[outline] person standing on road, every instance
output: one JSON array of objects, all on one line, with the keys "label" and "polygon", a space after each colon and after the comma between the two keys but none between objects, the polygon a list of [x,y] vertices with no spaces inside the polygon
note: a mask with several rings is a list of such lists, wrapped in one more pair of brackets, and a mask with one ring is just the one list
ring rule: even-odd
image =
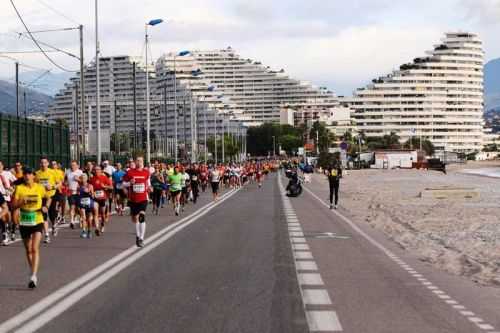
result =
[{"label": "person standing on road", "polygon": [[338,205],[339,191],[340,179],[342,176],[342,168],[341,164],[339,160],[335,160],[327,169],[327,175],[329,183],[330,197],[329,195],[330,205],[330,209],[337,209]]},{"label": "person standing on road", "polygon": [[123,179],[124,183],[129,185],[129,205],[131,213],[131,220],[136,226],[136,247],[144,247],[144,241],[146,229],[146,218],[145,216],[149,198],[147,193],[151,191],[150,180],[150,171],[144,167],[144,158],[141,156],[136,158],[135,164],[135,168],[129,169]]},{"label": "person standing on road", "polygon": [[42,234],[44,230],[44,219],[43,215],[48,213],[51,202],[51,198],[43,185],[35,183],[35,178],[34,171],[29,168],[25,168],[23,173],[24,183],[16,187],[13,202],[13,209],[20,209],[20,216],[19,220],[21,236],[25,247],[27,259],[31,270],[31,274],[28,286],[31,289],[36,288],[38,282],[37,277],[37,273],[39,268],[40,258],[40,243],[42,238]]}]

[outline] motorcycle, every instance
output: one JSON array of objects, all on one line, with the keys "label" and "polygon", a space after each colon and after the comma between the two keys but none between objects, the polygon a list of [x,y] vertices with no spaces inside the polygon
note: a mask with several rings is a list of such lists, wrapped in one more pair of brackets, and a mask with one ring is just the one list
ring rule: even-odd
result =
[{"label": "motorcycle", "polygon": [[286,188],[287,192],[287,196],[292,197],[297,197],[301,195],[303,190],[302,185],[302,181],[299,177],[296,171],[288,170],[286,170],[285,174],[287,178],[289,178],[290,179],[288,184]]}]

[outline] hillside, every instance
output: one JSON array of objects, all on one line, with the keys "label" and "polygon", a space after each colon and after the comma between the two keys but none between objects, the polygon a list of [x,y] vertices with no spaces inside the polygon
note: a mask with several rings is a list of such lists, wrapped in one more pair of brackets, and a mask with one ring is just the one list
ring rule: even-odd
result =
[{"label": "hillside", "polygon": [[489,61],[484,68],[484,79],[485,101],[485,110],[500,109],[500,58]]},{"label": "hillside", "polygon": [[[47,111],[49,103],[52,101],[52,97],[30,89],[26,89],[26,107],[28,114],[33,114],[44,113]],[[0,80],[0,113],[16,114],[16,108],[15,85],[9,82]],[[20,112],[22,116],[24,112],[24,102],[23,95],[24,89],[20,88]]]}]

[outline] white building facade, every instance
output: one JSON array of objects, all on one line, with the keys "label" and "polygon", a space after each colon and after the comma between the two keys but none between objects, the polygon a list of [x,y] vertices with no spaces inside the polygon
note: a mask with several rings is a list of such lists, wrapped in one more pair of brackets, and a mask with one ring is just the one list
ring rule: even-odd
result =
[{"label": "white building facade", "polygon": [[428,139],[434,144],[437,150],[461,152],[470,152],[482,150],[483,120],[483,72],[484,54],[481,41],[477,34],[462,32],[446,34],[440,44],[435,45],[433,50],[427,52],[427,56],[416,58],[411,63],[405,64],[388,75],[374,80],[372,84],[355,91],[353,98],[344,100],[353,110],[352,115],[357,124],[358,130],[371,137],[380,136],[394,132],[404,141],[416,136]]}]

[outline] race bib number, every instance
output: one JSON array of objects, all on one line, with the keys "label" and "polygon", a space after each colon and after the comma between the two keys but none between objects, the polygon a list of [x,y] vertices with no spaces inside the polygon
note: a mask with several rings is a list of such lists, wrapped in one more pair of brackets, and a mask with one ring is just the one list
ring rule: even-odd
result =
[{"label": "race bib number", "polygon": [[20,225],[23,226],[36,226],[36,215],[37,217],[36,211],[21,211],[20,216]]},{"label": "race bib number", "polygon": [[96,192],[95,190],[95,195],[96,199],[103,199],[105,196],[105,192],[102,190],[97,190]]},{"label": "race bib number", "polygon": [[40,182],[40,184],[44,186],[45,187],[49,186],[49,180],[47,179],[41,179]]},{"label": "race bib number", "polygon": [[199,180],[198,179],[198,177],[196,176],[192,176],[192,180],[195,181]]},{"label": "race bib number", "polygon": [[146,189],[145,186],[145,184],[141,183],[139,184],[134,184],[133,187],[133,192],[136,193],[144,193]]},{"label": "race bib number", "polygon": [[81,202],[80,200],[81,206],[86,207],[90,207],[91,201],[91,199],[87,197],[83,198],[81,198]]},{"label": "race bib number", "polygon": [[330,174],[332,177],[336,177],[338,174],[337,170],[336,169],[332,169],[334,170],[331,170]]}]

